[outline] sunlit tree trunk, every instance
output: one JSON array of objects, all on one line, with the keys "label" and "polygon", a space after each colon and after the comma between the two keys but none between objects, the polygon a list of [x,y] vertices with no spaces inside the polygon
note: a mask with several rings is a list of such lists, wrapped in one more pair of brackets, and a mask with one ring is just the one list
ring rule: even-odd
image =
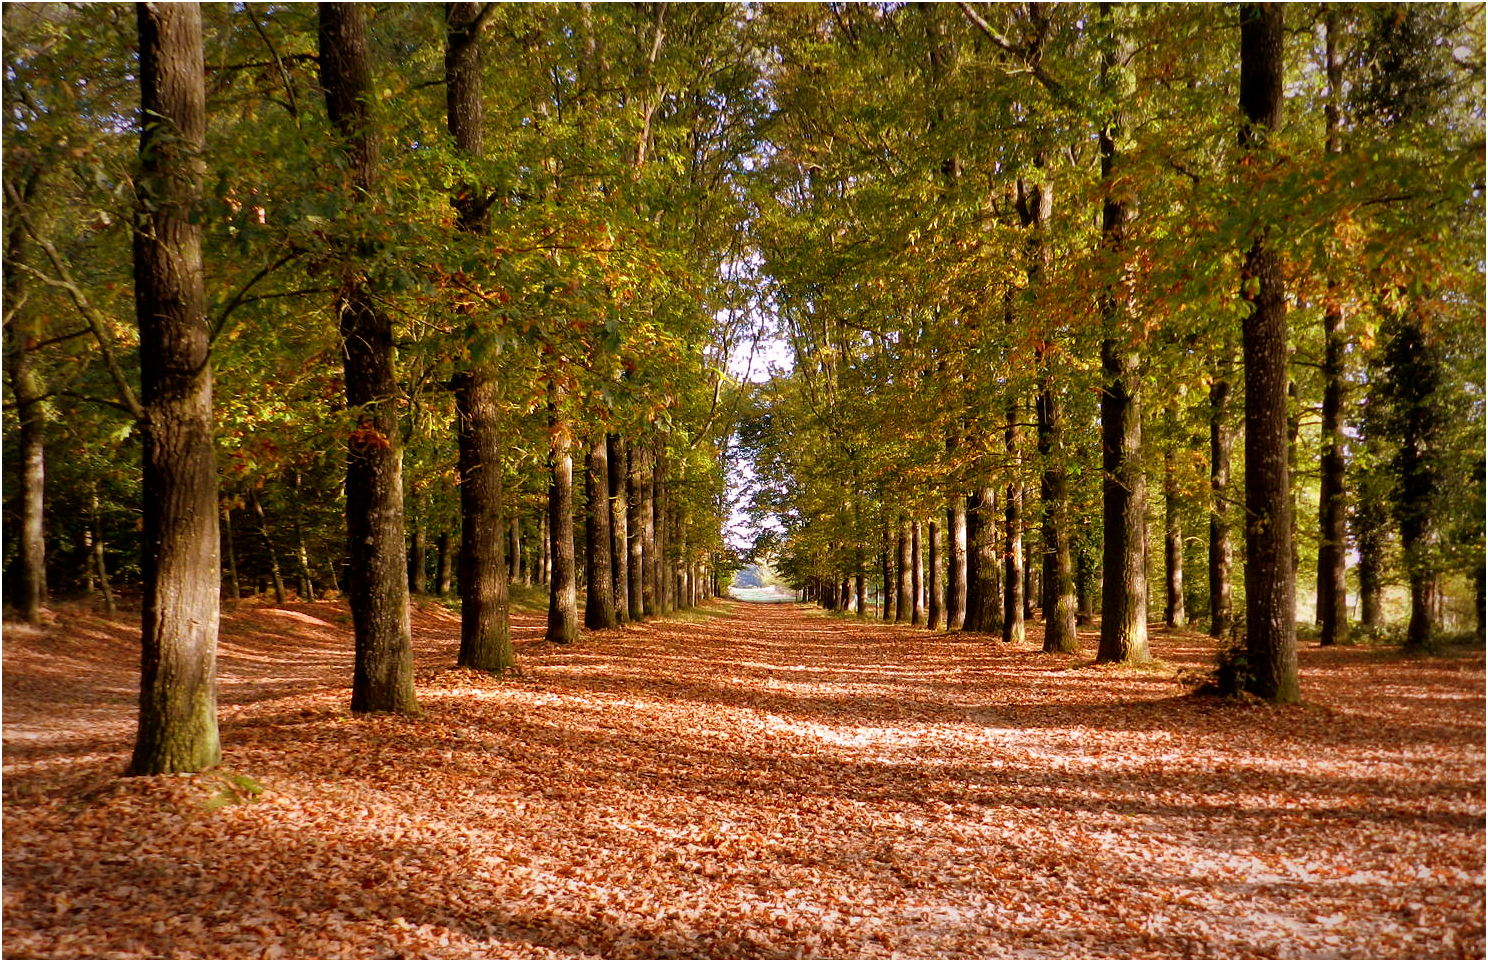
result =
[{"label": "sunlit tree trunk", "polygon": [[[1009,643],[1021,643],[1025,638],[1024,604],[1023,499],[1023,486],[1019,469],[1015,466],[1006,490],[1004,540],[1004,610],[1003,641]],[[1014,400],[1009,402],[1004,440],[1009,463],[1016,465],[1019,453],[1017,424],[1020,404]]]},{"label": "sunlit tree trunk", "polygon": [[611,552],[616,622],[631,621],[630,582],[630,563],[627,500],[627,464],[626,445],[618,435],[610,434],[607,438],[608,483],[607,500],[610,513]]},{"label": "sunlit tree trunk", "polygon": [[577,561],[575,553],[573,514],[574,510],[572,442],[568,424],[559,418],[557,399],[550,400],[548,522],[551,565],[546,639],[558,643],[568,643],[576,640],[579,632],[579,617],[577,605]]},{"label": "sunlit tree trunk", "polygon": [[941,627],[943,610],[940,568],[939,524],[932,519],[927,526],[927,593],[928,597],[927,616],[927,626],[934,631]]},{"label": "sunlit tree trunk", "polygon": [[1230,454],[1233,432],[1230,422],[1230,388],[1227,372],[1231,359],[1227,356],[1222,363],[1222,371],[1213,378],[1209,394],[1209,426],[1210,460],[1208,569],[1210,636],[1223,639],[1231,631],[1233,606],[1231,590],[1232,549],[1230,536],[1229,505]]},{"label": "sunlit tree trunk", "polygon": [[137,4],[142,127],[139,174],[134,183],[139,200],[133,245],[136,310],[140,339],[143,463],[143,572],[142,651],[138,727],[129,773],[139,775],[202,771],[222,761],[216,711],[216,651],[220,600],[218,506],[209,328],[205,307],[200,224],[196,214],[202,195],[206,120],[201,16],[198,4]]},{"label": "sunlit tree trunk", "polygon": [[900,521],[897,540],[896,592],[895,623],[909,623],[912,616],[913,599],[912,552],[910,524],[906,521]]},{"label": "sunlit tree trunk", "polygon": [[967,588],[968,528],[965,501],[959,496],[952,496],[947,509],[946,550],[947,562],[946,597],[946,630],[959,632],[964,627],[968,597]]},{"label": "sunlit tree trunk", "polygon": [[911,624],[919,626],[924,623],[923,590],[923,561],[921,539],[922,525],[917,521],[910,524],[911,562]]},{"label": "sunlit tree trunk", "polygon": [[[20,533],[17,553],[13,563],[14,604],[21,617],[34,626],[40,624],[46,589],[45,503],[47,392],[36,363],[34,345],[39,338],[38,320],[41,314],[26,307],[30,277],[14,266],[25,258],[28,241],[24,218],[34,215],[27,209],[11,213],[12,222],[6,236],[3,269],[4,294],[7,305],[18,305],[5,339],[5,359],[13,396],[17,429],[18,492],[16,499],[20,505]],[[41,178],[39,169],[31,170],[14,194],[23,208],[29,208],[39,189]]]}]

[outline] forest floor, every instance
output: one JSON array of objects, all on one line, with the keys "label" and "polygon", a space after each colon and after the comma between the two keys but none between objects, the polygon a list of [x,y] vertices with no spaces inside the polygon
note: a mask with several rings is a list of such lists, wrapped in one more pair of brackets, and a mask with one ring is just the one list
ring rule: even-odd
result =
[{"label": "forest floor", "polygon": [[44,629],[4,626],[3,955],[15,957],[1335,957],[1482,958],[1484,951],[1484,652],[1406,659],[1392,648],[1303,649],[1304,705],[1285,707],[1191,695],[1194,675],[1213,662],[1212,642],[1196,634],[1155,631],[1153,668],[1093,667],[1093,633],[1082,656],[1041,655],[1036,628],[1025,645],[840,619],[800,605],[725,602],[648,625],[595,633],[566,648],[542,642],[537,614],[515,617],[521,675],[498,679],[454,668],[459,617],[431,601],[414,613],[421,719],[349,715],[351,626],[343,603],[244,604],[225,612],[220,639],[223,770],[186,777],[121,778],[132,738],[137,679],[137,623],[65,609]]}]

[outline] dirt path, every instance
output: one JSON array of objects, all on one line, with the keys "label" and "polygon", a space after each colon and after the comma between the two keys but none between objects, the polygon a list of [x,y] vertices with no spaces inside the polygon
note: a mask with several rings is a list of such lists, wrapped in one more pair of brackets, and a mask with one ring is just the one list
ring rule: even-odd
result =
[{"label": "dirt path", "polygon": [[[1409,660],[1379,649],[1303,650],[1305,706],[1230,705],[1188,696],[1175,670],[1112,670],[990,640],[842,620],[794,605],[721,604],[704,615],[592,635],[567,648],[543,644],[535,616],[516,619],[522,676],[504,681],[452,668],[459,621],[435,605],[415,615],[422,719],[353,718],[346,711],[351,629],[343,607],[327,604],[240,608],[223,623],[221,699],[227,774],[121,780],[134,717],[134,628],[70,614],[43,633],[5,626],[4,951],[7,957],[354,957],[1223,956],[1480,957],[1483,953],[1484,657]],[[1207,638],[1157,634],[1154,651],[1172,666],[1201,667],[1212,657]]]}]

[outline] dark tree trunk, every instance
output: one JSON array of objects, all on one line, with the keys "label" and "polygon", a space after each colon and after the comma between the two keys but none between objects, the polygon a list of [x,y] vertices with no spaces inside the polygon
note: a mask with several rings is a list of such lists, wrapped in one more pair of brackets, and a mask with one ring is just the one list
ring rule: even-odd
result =
[{"label": "dark tree trunk", "polygon": [[555,403],[552,408],[549,433],[551,438],[549,462],[548,523],[551,565],[546,639],[558,643],[570,643],[578,638],[577,578],[573,518],[573,465],[568,425],[558,420]]},{"label": "dark tree trunk", "polygon": [[[969,596],[966,626],[968,630],[989,633],[1000,633],[1004,626],[1002,571],[1003,566],[996,521],[998,511],[995,487],[980,487],[971,498],[968,518],[976,518],[975,523],[968,526],[976,534],[969,538],[968,555],[968,569],[976,571],[975,578],[968,577]],[[970,589],[975,583],[974,602]]]},{"label": "dark tree trunk", "polygon": [[883,546],[880,555],[880,561],[882,584],[880,597],[881,619],[886,622],[890,622],[894,620],[895,589],[893,581],[893,565],[891,561],[891,540],[886,528],[884,533]]},{"label": "dark tree trunk", "polygon": [[628,599],[630,620],[634,622],[641,620],[649,614],[644,609],[644,583],[645,579],[644,532],[645,517],[643,487],[643,454],[641,448],[630,443],[627,447],[627,463],[626,483],[627,499]]},{"label": "dark tree trunk", "polygon": [[858,617],[862,619],[867,617],[866,577],[860,569],[855,576],[855,591]]},{"label": "dark tree trunk", "polygon": [[965,501],[960,496],[951,497],[947,513],[947,529],[946,630],[951,631],[961,631],[965,624],[968,597],[967,582],[968,528]]},{"label": "dark tree trunk", "polygon": [[[408,714],[419,712],[413,682],[405,550],[401,441],[397,415],[398,382],[395,367],[395,345],[391,318],[382,310],[361,266],[344,250],[336,309],[341,337],[347,407],[359,420],[349,439],[346,496],[349,568],[346,588],[353,619],[356,649],[351,708],[355,712],[387,711]],[[319,8],[319,67],[329,115],[346,153],[351,203],[361,205],[375,185],[378,151],[369,106],[374,102],[363,8],[354,3],[322,3]]]},{"label": "dark tree trunk", "polygon": [[503,492],[500,462],[499,413],[499,386],[483,369],[462,371],[455,377],[455,398],[459,446],[458,463],[462,526],[460,551],[461,641],[457,664],[482,671],[502,672],[516,665],[509,629],[509,590],[506,561],[503,556],[505,524],[502,519]]},{"label": "dark tree trunk", "polygon": [[90,521],[92,537],[92,562],[104,603],[105,616],[113,617],[116,611],[115,601],[106,561],[106,545],[96,484],[90,490]]},{"label": "dark tree trunk", "polygon": [[511,517],[506,522],[507,533],[506,550],[506,568],[508,584],[524,582],[526,578],[526,566],[523,560],[523,550],[521,524],[519,518]]},{"label": "dark tree trunk", "polygon": [[658,444],[653,454],[651,479],[653,488],[652,494],[653,540],[655,549],[652,554],[653,578],[656,610],[659,615],[669,614],[673,609],[668,559],[670,543],[667,521],[669,501],[666,482],[666,466],[664,449]]},{"label": "dark tree trunk", "polygon": [[1070,543],[1067,474],[1064,464],[1061,406],[1055,388],[1046,375],[1037,400],[1038,446],[1044,465],[1041,488],[1043,511],[1043,557],[1041,593],[1045,632],[1043,651],[1053,653],[1076,653],[1079,649],[1071,547]]},{"label": "dark tree trunk", "polygon": [[427,586],[426,581],[427,551],[425,528],[422,523],[416,523],[411,534],[408,556],[408,576],[409,590],[411,594],[425,594]]},{"label": "dark tree trunk", "polygon": [[655,487],[654,477],[656,466],[654,452],[647,448],[643,454],[642,471],[639,480],[641,537],[642,551],[642,607],[646,617],[654,617],[660,613],[656,573],[658,569],[657,558]]},{"label": "dark tree trunk", "polygon": [[[1300,700],[1296,658],[1295,607],[1288,432],[1287,321],[1283,267],[1266,229],[1262,227],[1246,253],[1241,288],[1250,306],[1242,327],[1245,376],[1246,632],[1251,691],[1264,698],[1282,703]],[[1280,125],[1284,63],[1283,7],[1276,4],[1245,4],[1240,7],[1241,31],[1240,104],[1245,118],[1240,131],[1240,146],[1252,154],[1266,149],[1269,132]]]},{"label": "dark tree trunk", "polygon": [[[1227,637],[1233,625],[1231,583],[1232,553],[1229,517],[1230,454],[1233,432],[1230,422],[1229,383],[1225,375],[1215,376],[1210,389],[1210,477],[1208,567],[1210,635],[1217,638]],[[1223,367],[1228,368],[1230,359],[1226,357]]]},{"label": "dark tree trunk", "polygon": [[[509,626],[510,577],[520,555],[519,546],[504,558],[507,526],[503,521],[502,449],[499,416],[500,386],[488,365],[476,361],[454,377],[461,514],[460,581],[461,607],[461,640],[458,665],[488,672],[504,672],[516,664]],[[484,116],[481,92],[484,50],[477,33],[478,3],[447,3],[445,64],[447,125],[458,149],[467,157],[480,158],[484,151]],[[450,197],[458,228],[465,233],[483,233],[487,223],[478,185],[460,182]],[[421,566],[418,580],[410,583],[419,591],[423,574]],[[471,320],[471,333],[476,334],[475,320]]]},{"label": "dark tree trunk", "polygon": [[607,503],[610,514],[612,574],[614,589],[614,604],[617,623],[631,620],[628,517],[626,488],[627,468],[626,446],[618,435],[610,434],[607,439],[608,484]]},{"label": "dark tree trunk", "polygon": [[1386,533],[1385,507],[1367,498],[1360,501],[1355,515],[1355,535],[1359,553],[1358,575],[1359,585],[1360,623],[1369,628],[1380,628],[1383,623],[1383,588]]},{"label": "dark tree trunk", "polygon": [[232,504],[223,500],[221,510],[222,517],[223,539],[227,561],[228,585],[229,597],[233,602],[241,599],[241,592],[232,520]]},{"label": "dark tree trunk", "polygon": [[[1009,643],[1022,643],[1025,638],[1024,604],[1023,501],[1023,485],[1016,466],[1011,480],[1008,485],[1005,502],[1005,520],[1004,541],[1005,563],[1003,641]],[[1018,403],[1014,401],[1009,404],[1005,446],[1010,463],[1016,463],[1018,452],[1017,420],[1018,416]]]},{"label": "dark tree trunk", "polygon": [[[1324,343],[1319,508],[1319,544],[1317,564],[1317,620],[1320,630],[1320,645],[1349,644],[1346,583],[1347,511],[1345,498],[1346,470],[1342,417],[1345,389],[1344,355],[1346,348],[1342,294],[1337,278],[1330,275],[1323,319]],[[1329,92],[1325,113],[1325,153],[1341,153],[1339,105],[1342,97],[1342,66],[1337,57],[1337,10],[1331,5],[1325,8],[1325,55]]]},{"label": "dark tree trunk", "polygon": [[913,590],[911,530],[908,522],[900,522],[897,540],[896,588],[895,623],[908,623],[912,615],[913,600],[912,595]]},{"label": "dark tree trunk", "polygon": [[[1100,298],[1106,336],[1101,345],[1102,365],[1106,380],[1100,397],[1103,475],[1102,619],[1097,661],[1130,663],[1150,661],[1147,633],[1147,582],[1146,483],[1142,460],[1142,365],[1135,324],[1129,313],[1130,296],[1122,277],[1109,278]],[[1103,203],[1102,242],[1117,270],[1123,267],[1127,229],[1134,213],[1129,184],[1118,188],[1115,178],[1119,160],[1117,145],[1126,125],[1125,104],[1117,97],[1116,107],[1099,137],[1102,177],[1111,187]],[[1131,50],[1118,24],[1114,5],[1102,6],[1103,20],[1112,26],[1112,39],[1102,59],[1102,81],[1114,94],[1123,86],[1113,75],[1128,69],[1124,63]]]},{"label": "dark tree trunk", "polygon": [[133,240],[136,310],[139,329],[143,418],[143,559],[142,665],[137,738],[128,772],[139,775],[202,771],[222,761],[216,713],[216,651],[220,598],[218,509],[209,324],[206,314],[197,208],[201,201],[206,119],[200,8],[196,3],[137,5],[142,118],[139,176],[134,183],[140,200]]},{"label": "dark tree trunk", "polygon": [[937,630],[941,627],[943,611],[942,593],[940,579],[940,563],[939,524],[933,520],[928,523],[927,533],[928,539],[927,550],[928,592],[928,617],[927,624],[930,629]]},{"label": "dark tree trunk", "polygon": [[969,632],[980,632],[984,630],[979,620],[983,609],[982,596],[984,581],[981,570],[981,555],[977,548],[983,539],[982,528],[984,521],[983,514],[977,510],[976,496],[967,496],[959,499],[966,517],[967,542],[966,551],[966,607],[962,629]]},{"label": "dark tree trunk", "polygon": [[591,445],[586,458],[586,596],[584,616],[585,626],[591,629],[614,628],[618,623],[615,601],[615,590],[612,559],[611,508],[609,501],[610,474],[606,436],[601,432]]},{"label": "dark tree trunk", "polygon": [[1183,627],[1187,620],[1184,595],[1183,562],[1184,539],[1183,534],[1181,496],[1177,480],[1174,451],[1168,449],[1164,456],[1164,532],[1166,588],[1165,621],[1169,628]]}]

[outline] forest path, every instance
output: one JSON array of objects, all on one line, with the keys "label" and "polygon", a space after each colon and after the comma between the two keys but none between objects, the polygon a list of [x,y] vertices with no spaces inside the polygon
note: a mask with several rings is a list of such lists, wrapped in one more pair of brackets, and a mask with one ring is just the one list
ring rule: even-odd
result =
[{"label": "forest path", "polygon": [[1036,631],[1023,646],[827,615],[806,605],[722,603],[653,623],[591,634],[568,647],[543,643],[536,615],[513,619],[522,674],[501,680],[453,667],[459,618],[431,602],[414,613],[421,719],[349,716],[350,619],[339,603],[241,606],[225,615],[221,648],[224,767],[265,787],[256,799],[221,775],[122,780],[132,729],[137,626],[69,612],[43,631],[5,626],[4,954],[14,956],[392,957],[1169,956],[1481,957],[1483,950],[1483,654],[1407,661],[1384,649],[1303,650],[1304,705],[1284,708],[1190,697],[1179,668],[1209,663],[1213,643],[1193,633],[1155,633],[1156,669],[1114,669],[1038,652]]}]

